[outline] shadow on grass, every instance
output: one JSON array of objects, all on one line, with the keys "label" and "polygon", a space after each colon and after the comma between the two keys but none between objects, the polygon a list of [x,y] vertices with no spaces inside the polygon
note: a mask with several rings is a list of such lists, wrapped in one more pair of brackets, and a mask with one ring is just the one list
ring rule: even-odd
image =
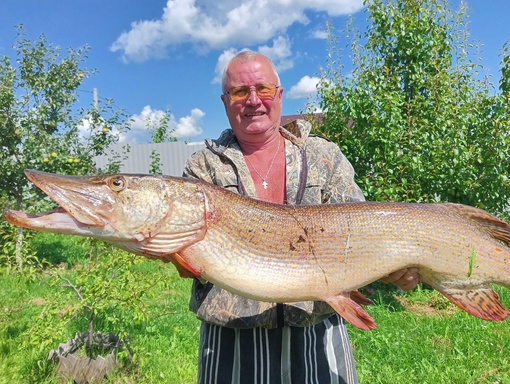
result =
[{"label": "shadow on grass", "polygon": [[396,298],[397,295],[402,295],[402,292],[399,288],[392,284],[388,284],[380,282],[374,282],[360,289],[361,292],[374,302],[375,305],[380,305],[385,307],[391,312],[396,312],[405,311],[405,308],[401,304]]},{"label": "shadow on grass", "polygon": [[39,232],[34,234],[30,241],[32,249],[35,251],[39,260],[45,260],[49,263],[55,265],[63,263],[73,265],[85,257],[87,252],[83,246],[83,239],[71,236],[54,234],[50,234],[42,232]]},{"label": "shadow on grass", "polygon": [[34,250],[35,250],[40,261],[45,259],[49,263],[54,265],[67,262],[67,257],[65,257],[65,249],[60,242],[55,241],[50,243],[40,243],[34,246]]}]

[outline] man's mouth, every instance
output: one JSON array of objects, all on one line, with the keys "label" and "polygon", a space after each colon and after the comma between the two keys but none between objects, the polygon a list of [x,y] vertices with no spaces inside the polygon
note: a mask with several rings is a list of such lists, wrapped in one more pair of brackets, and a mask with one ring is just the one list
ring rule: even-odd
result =
[{"label": "man's mouth", "polygon": [[255,113],[250,113],[244,114],[248,117],[261,116],[265,114],[264,112],[257,112]]}]

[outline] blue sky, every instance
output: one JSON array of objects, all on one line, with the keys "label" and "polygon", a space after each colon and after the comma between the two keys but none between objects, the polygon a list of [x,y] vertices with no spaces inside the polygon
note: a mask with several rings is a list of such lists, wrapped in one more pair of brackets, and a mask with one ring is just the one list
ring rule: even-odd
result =
[{"label": "blue sky", "polygon": [[[209,137],[216,137],[229,125],[220,98],[221,88],[218,78],[226,61],[235,53],[246,48],[265,53],[276,63],[285,92],[283,114],[288,115],[304,110],[309,99],[313,93],[320,66],[325,64],[327,48],[323,35],[326,21],[331,21],[337,30],[344,26],[348,15],[353,15],[361,28],[365,25],[366,15],[363,11],[362,0],[247,0],[241,1],[177,0],[2,0],[0,7],[0,55],[14,57],[12,49],[16,34],[16,25],[23,24],[27,37],[33,40],[43,33],[50,42],[65,49],[91,46],[85,66],[100,71],[84,82],[79,94],[83,104],[92,103],[92,89],[97,88],[99,97],[113,99],[116,106],[122,108],[136,120],[131,132],[121,140],[144,143],[149,140],[142,123],[146,117],[156,118],[167,110],[171,110],[173,127],[178,138],[198,142]],[[506,0],[472,0],[467,2],[471,9],[469,27],[472,40],[482,45],[482,64],[497,83],[501,51],[504,43],[510,39],[510,2]],[[347,40],[341,36],[341,45],[347,45]],[[451,2],[456,8],[461,2],[456,0]]]}]

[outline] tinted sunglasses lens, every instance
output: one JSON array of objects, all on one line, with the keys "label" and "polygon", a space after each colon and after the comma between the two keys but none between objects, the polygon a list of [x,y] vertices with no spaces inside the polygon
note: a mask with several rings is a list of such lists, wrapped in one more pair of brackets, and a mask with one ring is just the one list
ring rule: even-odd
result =
[{"label": "tinted sunglasses lens", "polygon": [[277,87],[275,85],[271,84],[260,84],[262,85],[257,85],[256,89],[258,97],[261,99],[271,99],[275,97]]},{"label": "tinted sunglasses lens", "polygon": [[[238,86],[240,87],[235,87],[229,90],[228,93],[232,101],[246,101],[249,97],[251,92],[250,87],[246,86]],[[273,84],[260,84],[255,87],[257,95],[260,99],[271,99],[275,97],[276,93],[277,86]]]},{"label": "tinted sunglasses lens", "polygon": [[249,96],[250,92],[250,88],[246,86],[241,86],[239,87],[235,87],[233,88],[228,92],[232,101],[241,101],[246,100]]}]

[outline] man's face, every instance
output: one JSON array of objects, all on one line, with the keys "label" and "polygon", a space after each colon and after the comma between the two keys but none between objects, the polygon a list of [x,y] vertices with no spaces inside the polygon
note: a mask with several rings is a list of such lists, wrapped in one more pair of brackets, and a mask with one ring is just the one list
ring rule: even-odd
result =
[{"label": "man's face", "polygon": [[278,85],[278,79],[272,68],[271,64],[263,58],[257,58],[256,60],[242,63],[231,63],[225,85],[225,90],[228,91],[234,87],[243,86],[250,86],[250,91],[247,100],[233,101],[229,95],[222,95],[222,98],[230,124],[236,135],[242,141],[252,141],[263,136],[270,135],[274,130],[278,130],[280,125],[281,115],[283,88],[277,88],[274,98],[260,98],[256,91],[255,86],[263,84],[269,84]]}]

